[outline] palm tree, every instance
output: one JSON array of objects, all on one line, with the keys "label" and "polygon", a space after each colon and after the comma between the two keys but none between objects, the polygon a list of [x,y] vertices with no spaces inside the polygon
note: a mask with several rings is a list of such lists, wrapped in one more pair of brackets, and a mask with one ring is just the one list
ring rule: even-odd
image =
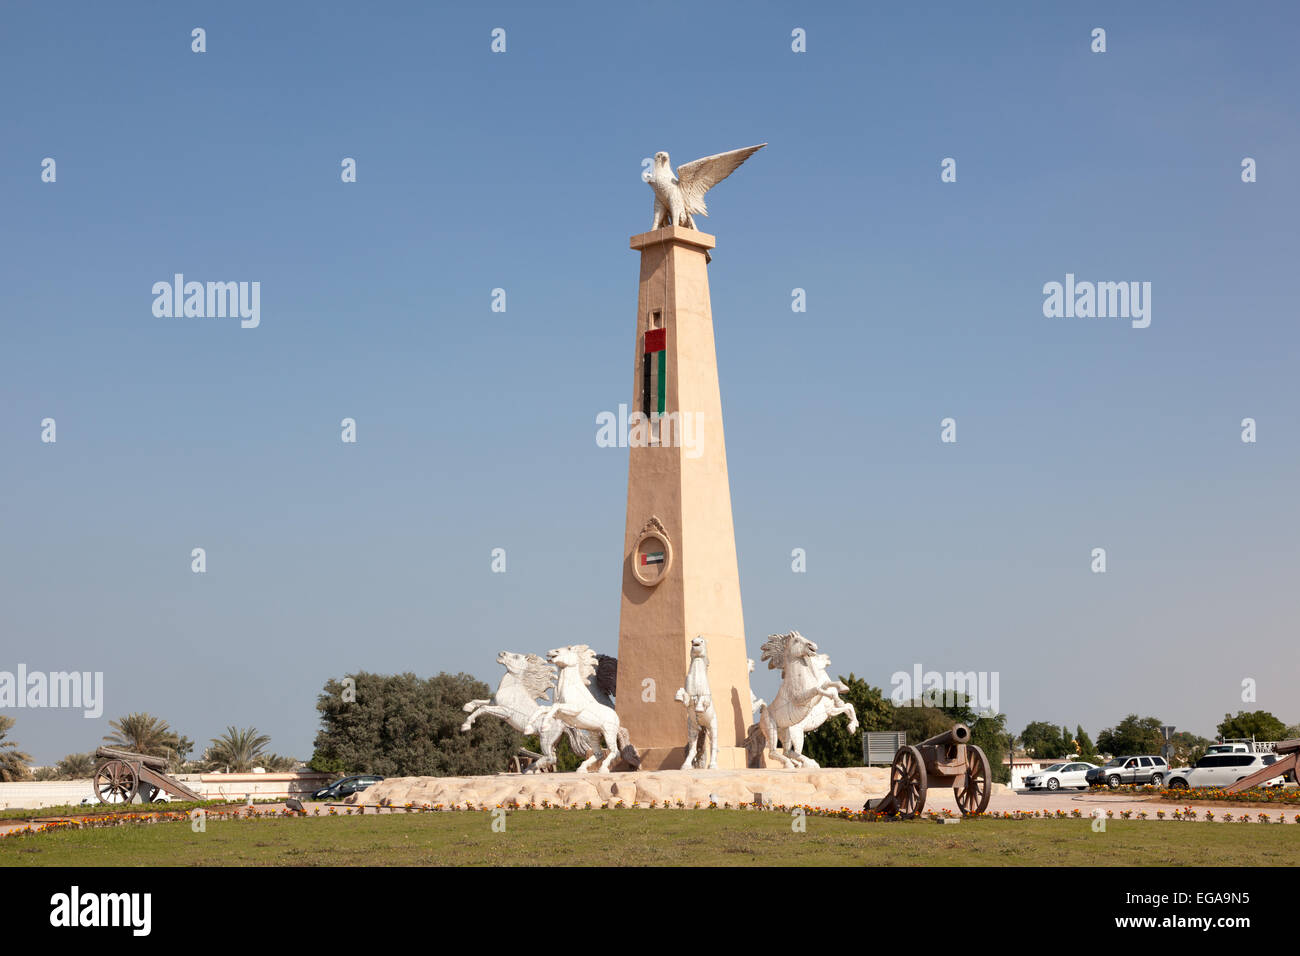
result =
[{"label": "palm tree", "polygon": [[154,756],[168,756],[175,751],[180,742],[176,733],[171,730],[167,722],[146,713],[132,713],[109,723],[116,734],[102,738],[106,743],[133,752]]},{"label": "palm tree", "polygon": [[96,759],[92,753],[75,753],[66,755],[63,759],[59,761],[56,769],[60,778],[72,780],[92,777],[95,772],[97,763]]},{"label": "palm tree", "polygon": [[167,772],[172,774],[184,772],[191,752],[195,743],[185,735],[180,735],[176,745],[169,754]]},{"label": "palm tree", "polygon": [[254,768],[271,738],[258,733],[256,727],[236,728],[231,725],[223,736],[212,739],[208,751],[208,762],[214,766],[222,766],[232,772],[247,772]]},{"label": "palm tree", "polygon": [[262,755],[260,763],[268,772],[279,773],[295,771],[301,763],[297,758],[275,754]]},{"label": "palm tree", "polygon": [[13,782],[32,778],[32,774],[28,766],[31,760],[29,755],[18,750],[16,742],[4,740],[8,731],[14,724],[14,719],[6,716],[0,716],[0,782]]}]

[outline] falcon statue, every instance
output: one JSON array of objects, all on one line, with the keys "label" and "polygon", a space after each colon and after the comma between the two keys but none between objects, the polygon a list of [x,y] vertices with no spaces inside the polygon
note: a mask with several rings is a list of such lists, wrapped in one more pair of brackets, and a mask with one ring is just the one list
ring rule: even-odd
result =
[{"label": "falcon statue", "polygon": [[768,144],[764,143],[698,159],[680,166],[674,176],[667,151],[655,153],[653,169],[647,180],[654,193],[652,230],[675,225],[696,229],[693,214],[707,216],[704,194],[728,176],[750,156]]}]

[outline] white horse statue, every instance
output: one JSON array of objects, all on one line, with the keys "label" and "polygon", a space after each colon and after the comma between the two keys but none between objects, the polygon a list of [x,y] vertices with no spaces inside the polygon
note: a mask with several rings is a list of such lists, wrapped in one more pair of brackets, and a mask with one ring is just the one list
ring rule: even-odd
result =
[{"label": "white horse statue", "polygon": [[688,745],[686,757],[681,769],[689,769],[704,761],[705,750],[701,750],[697,762],[697,749],[702,734],[707,736],[708,746],[707,769],[717,769],[718,740],[717,717],[711,698],[711,691],[708,679],[707,643],[704,637],[698,636],[691,641],[690,662],[685,686],[677,691],[674,699],[687,706]]},{"label": "white horse statue", "polygon": [[[525,772],[543,772],[557,765],[555,746],[561,736],[567,735],[572,751],[580,757],[593,758],[603,755],[597,737],[585,730],[568,726],[552,715],[550,696],[558,681],[557,668],[541,656],[500,651],[496,661],[507,669],[492,698],[471,700],[462,708],[471,714],[459,728],[466,733],[472,729],[475,720],[486,714],[503,720],[520,733],[538,735],[543,756]],[[590,677],[588,689],[595,699],[609,707],[613,704],[612,692],[617,664],[616,658],[597,655],[598,668]]]},{"label": "white horse statue", "polygon": [[[555,702],[546,708],[546,716],[553,718],[567,728],[599,734],[604,742],[606,753],[598,772],[607,772],[614,759],[622,751],[626,759],[631,748],[628,732],[620,725],[617,713],[612,707],[602,703],[594,696],[588,682],[597,672],[598,656],[586,645],[572,645],[548,651],[547,659],[559,668],[558,686],[555,691]],[[597,759],[597,752],[591,752],[577,770],[586,771]],[[544,739],[542,752],[549,753]]]},{"label": "white horse statue", "polygon": [[520,732],[529,735],[538,733],[548,700],[543,704],[538,701],[547,697],[557,681],[556,669],[538,655],[500,651],[496,661],[507,669],[491,699],[470,700],[462,708],[471,714],[461,725],[460,730],[468,733],[472,728],[474,721],[485,714],[498,717]]},{"label": "white horse statue", "polygon": [[850,734],[855,733],[859,726],[856,711],[852,704],[841,699],[839,693],[848,691],[848,686],[842,682],[829,677],[828,672],[830,660],[828,655],[817,653],[809,658],[816,679],[821,687],[828,687],[832,689],[832,693],[817,700],[808,715],[799,725],[801,732],[807,733],[817,729],[829,718],[841,714],[847,714],[849,718],[848,730]]},{"label": "white horse statue", "polygon": [[783,680],[777,695],[772,703],[763,707],[759,724],[766,742],[768,756],[781,762],[783,767],[818,768],[818,763],[802,754],[805,729],[804,723],[819,705],[828,700],[834,701],[839,707],[838,687],[823,674],[819,677],[812,658],[819,648],[795,630],[785,634],[773,635],[762,645],[762,660],[767,661],[770,669],[781,669]]},{"label": "white horse statue", "polygon": [[[760,721],[761,709],[766,705],[766,701],[754,694],[751,686],[750,694],[751,698],[751,720],[756,724]],[[752,674],[755,668],[755,663],[753,659],[747,659],[747,669],[748,673]]]}]

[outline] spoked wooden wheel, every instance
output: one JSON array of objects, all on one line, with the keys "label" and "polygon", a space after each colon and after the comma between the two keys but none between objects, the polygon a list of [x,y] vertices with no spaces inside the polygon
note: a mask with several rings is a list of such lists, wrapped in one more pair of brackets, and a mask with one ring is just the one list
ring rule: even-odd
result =
[{"label": "spoked wooden wheel", "polygon": [[896,814],[920,814],[925,804],[927,784],[927,777],[924,763],[918,748],[911,746],[904,746],[898,750],[891,766],[890,779],[890,790]]},{"label": "spoked wooden wheel", "polygon": [[957,804],[964,816],[982,813],[987,809],[991,795],[991,768],[987,757],[981,748],[973,745],[966,745],[966,778],[964,784],[954,788]]},{"label": "spoked wooden wheel", "polygon": [[97,769],[94,779],[94,789],[100,801],[104,803],[129,803],[135,795],[140,782],[131,764],[118,760],[109,760]]}]

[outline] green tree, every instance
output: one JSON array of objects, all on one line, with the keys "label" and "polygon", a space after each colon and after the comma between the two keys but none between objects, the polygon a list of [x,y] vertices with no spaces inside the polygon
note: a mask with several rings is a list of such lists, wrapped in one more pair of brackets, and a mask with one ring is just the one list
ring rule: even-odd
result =
[{"label": "green tree", "polygon": [[193,750],[194,742],[184,735],[180,735],[168,756],[168,773],[174,773],[183,772]]},{"label": "green tree", "polygon": [[917,699],[895,707],[891,726],[887,729],[906,732],[908,745],[915,745],[952,727],[954,721],[939,708],[930,706]]},{"label": "green tree", "polygon": [[346,765],[341,757],[328,755],[318,749],[306,765],[308,769],[316,772],[334,775],[347,775]]},{"label": "green tree", "polygon": [[805,736],[803,752],[824,767],[862,766],[864,762],[862,736],[863,732],[889,730],[893,719],[894,707],[883,695],[880,689],[871,686],[864,680],[851,673],[846,677],[841,675],[838,679],[850,688],[840,694],[842,700],[853,705],[859,722],[859,729],[851,734],[848,729],[850,719],[845,714],[836,715],[825,722],[815,731]]},{"label": "green tree", "polygon": [[1078,760],[1095,764],[1100,764],[1101,760],[1096,747],[1089,736],[1084,730],[1081,725],[1077,725],[1074,739],[1075,751],[1078,755]]},{"label": "green tree", "polygon": [[31,779],[32,773],[29,767],[31,756],[17,749],[17,743],[5,739],[9,730],[14,726],[15,719],[0,714],[0,782],[12,782]]},{"label": "green tree", "polygon": [[1187,731],[1179,731],[1171,735],[1170,743],[1173,750],[1173,760],[1179,764],[1190,765],[1196,762],[1204,753],[1211,741],[1203,737]]},{"label": "green tree", "polygon": [[1131,713],[1114,728],[1107,728],[1100,733],[1097,740],[1097,747],[1101,752],[1114,756],[1154,754],[1160,753],[1164,743],[1164,739],[1159,718],[1153,717],[1143,718]]},{"label": "green tree", "polygon": [[302,765],[302,761],[294,757],[271,753],[262,755],[259,759],[259,765],[269,772],[280,773],[294,771]]},{"label": "green tree", "polygon": [[223,769],[229,772],[248,772],[259,765],[266,746],[270,741],[270,737],[259,733],[255,727],[241,728],[229,726],[224,735],[212,739],[206,755],[205,762],[211,769]]},{"label": "green tree", "polygon": [[80,779],[92,777],[96,771],[97,761],[93,753],[74,753],[67,755],[59,761],[55,769],[60,779]]},{"label": "green tree", "polygon": [[103,737],[104,742],[114,747],[141,754],[171,758],[181,741],[177,734],[171,730],[167,722],[146,713],[131,713],[109,723],[114,734]]},{"label": "green tree", "polygon": [[1034,721],[1025,727],[1020,736],[1023,745],[1027,754],[1040,759],[1048,759],[1066,756],[1073,751],[1073,740],[1063,729],[1045,721]]},{"label": "green tree", "polygon": [[503,771],[525,738],[504,722],[488,716],[477,720],[468,734],[459,729],[467,716],[461,707],[467,700],[491,697],[490,687],[468,674],[442,674],[423,680],[413,674],[383,675],[361,672],[347,676],[354,683],[347,688],[342,681],[329,679],[316,704],[322,720],[310,766],[316,770],[347,773],[372,773],[388,776],[435,776],[491,774]]},{"label": "green tree", "polygon": [[1287,731],[1286,725],[1269,712],[1260,710],[1253,712],[1239,711],[1235,717],[1227,714],[1222,722],[1216,728],[1221,738],[1254,738],[1261,741],[1276,741],[1285,739]]}]

